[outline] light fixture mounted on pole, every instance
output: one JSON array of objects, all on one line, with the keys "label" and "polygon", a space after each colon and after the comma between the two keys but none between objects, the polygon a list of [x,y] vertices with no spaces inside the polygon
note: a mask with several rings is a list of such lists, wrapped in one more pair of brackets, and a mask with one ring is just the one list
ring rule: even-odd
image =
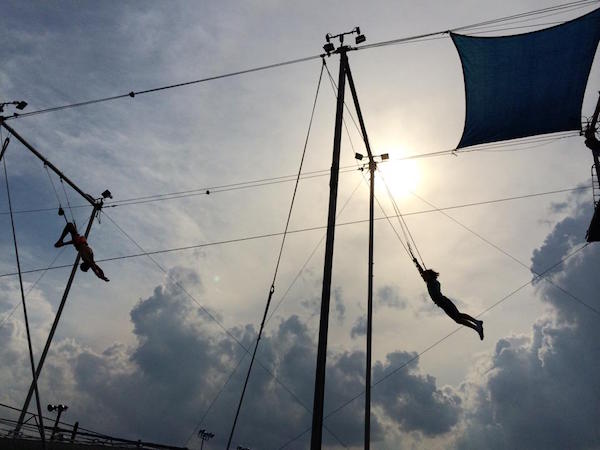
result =
[{"label": "light fixture mounted on pole", "polygon": [[16,109],[21,110],[22,110],[29,104],[26,102],[21,100],[21,101],[1,102],[0,103],[0,112],[4,112],[4,108],[9,105],[14,105]]},{"label": "light fixture mounted on pole", "polygon": [[58,429],[60,418],[63,412],[67,410],[69,406],[63,404],[55,405],[47,404],[47,408],[49,412],[58,411],[58,413],[55,421],[50,439],[50,441],[52,441]]},{"label": "light fixture mounted on pole", "polygon": [[[316,368],[312,424],[311,450],[320,450],[322,445],[322,437],[327,345],[334,244],[341,141],[346,80],[348,81],[353,99],[369,161],[368,166],[371,174],[370,187],[369,253],[368,272],[368,294],[367,303],[368,307],[367,338],[367,356],[365,410],[365,450],[369,449],[370,435],[370,404],[372,303],[373,281],[374,191],[374,181],[376,162],[371,150],[347,55],[348,51],[356,50],[356,48],[344,44],[344,36],[356,34],[355,43],[359,44],[365,42],[366,38],[361,32],[359,26],[350,31],[333,35],[328,33],[325,37],[327,43],[322,47],[325,52],[322,56],[340,55],[340,60],[332,161],[330,176],[330,191],[323,280]],[[355,158],[363,160],[363,154],[356,153]],[[334,38],[340,42],[337,49],[333,43]],[[388,159],[387,155],[381,155],[381,160]]]},{"label": "light fixture mounted on pole", "polygon": [[213,438],[215,436],[214,433],[208,432],[204,429],[202,429],[198,431],[198,436],[201,440],[201,445],[200,449],[202,450],[204,445],[204,442],[209,440]]}]

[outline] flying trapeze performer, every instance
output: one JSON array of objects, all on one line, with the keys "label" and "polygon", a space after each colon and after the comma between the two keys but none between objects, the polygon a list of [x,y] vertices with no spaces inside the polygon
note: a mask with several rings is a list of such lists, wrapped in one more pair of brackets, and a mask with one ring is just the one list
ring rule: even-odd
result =
[{"label": "flying trapeze performer", "polygon": [[440,282],[437,280],[439,273],[431,269],[424,270],[419,263],[416,258],[413,257],[413,261],[417,267],[422,277],[426,284],[430,296],[432,300],[438,307],[442,308],[447,315],[452,318],[455,322],[473,329],[478,333],[481,340],[484,338],[483,327],[483,321],[478,320],[467,314],[461,313],[450,299],[442,295]]},{"label": "flying trapeze performer", "polygon": [[[67,222],[59,239],[54,245],[57,248],[61,247],[65,245],[72,244],[78,252],[83,262],[81,263],[80,267],[82,271],[86,272],[91,268],[97,277],[107,282],[110,281],[104,274],[101,268],[95,263],[92,249],[88,246],[86,238],[78,233],[74,223]],[[67,234],[71,234],[72,240],[64,242],[63,241]]]}]

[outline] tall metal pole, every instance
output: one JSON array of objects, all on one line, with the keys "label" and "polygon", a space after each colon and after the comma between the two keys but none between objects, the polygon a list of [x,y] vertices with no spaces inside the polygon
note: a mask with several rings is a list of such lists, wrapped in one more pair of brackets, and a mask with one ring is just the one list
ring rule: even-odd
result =
[{"label": "tall metal pole", "polygon": [[[69,278],[58,309],[44,348],[42,354],[38,363],[34,380],[39,380],[40,375],[55,332],[68,296],[70,289],[79,265],[80,257],[79,253],[78,253]],[[15,429],[15,433],[19,431],[23,423],[24,418],[28,410],[32,395],[35,388],[35,383],[32,383],[30,387],[24,404],[22,409]],[[102,201],[98,201],[94,203],[94,207],[87,225],[85,235],[86,239],[89,235],[93,221],[97,213],[102,207]]]},{"label": "tall metal pole", "polygon": [[[33,383],[36,399],[36,404],[39,420],[39,431],[43,449],[46,449],[45,436],[45,432],[42,413],[37,380],[29,323],[28,314],[25,298],[25,294],[23,289],[23,285],[18,247],[13,215],[8,176],[5,161],[4,163],[4,170],[9,207],[16,260],[18,271],[19,281],[26,331],[30,363],[32,375],[32,385]],[[1,160],[7,146],[9,140],[7,138],[0,154],[0,160]]]},{"label": "tall metal pole", "polygon": [[29,150],[37,157],[41,160],[63,180],[68,184],[77,192],[87,201],[93,206],[95,206],[96,202],[94,198],[90,195],[84,192],[73,182],[67,177],[38,151],[11,127],[6,124],[3,117],[0,117],[0,125],[3,127],[18,140]]},{"label": "tall metal pole", "polygon": [[345,70],[347,66],[347,47],[341,46],[338,50],[340,57],[337,103],[334,136],[332,163],[330,175],[330,190],[324,268],[318,344],[312,424],[311,445],[311,450],[321,450],[322,435],[327,346],[332,270],[336,214],[341,142],[345,87]]},{"label": "tall metal pole", "polygon": [[346,59],[346,72],[361,130],[368,155],[369,161],[370,185],[369,212],[369,235],[368,258],[368,288],[367,311],[367,331],[366,354],[365,395],[365,414],[364,437],[364,450],[370,449],[370,427],[371,405],[371,383],[372,361],[372,326],[373,304],[373,271],[374,225],[374,189],[376,164],[371,149],[364,121],[350,67]]}]

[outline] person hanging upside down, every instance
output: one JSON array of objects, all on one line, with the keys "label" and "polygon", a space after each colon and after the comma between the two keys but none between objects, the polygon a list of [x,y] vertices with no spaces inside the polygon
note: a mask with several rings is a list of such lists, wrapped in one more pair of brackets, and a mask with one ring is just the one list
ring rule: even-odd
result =
[{"label": "person hanging upside down", "polygon": [[[78,233],[74,224],[67,222],[59,239],[54,245],[57,248],[67,245],[72,244],[78,252],[83,262],[81,263],[80,268],[82,271],[86,272],[91,268],[97,277],[107,282],[110,281],[104,274],[101,268],[95,263],[92,249],[88,246],[86,238]],[[72,239],[69,241],[63,241],[67,234],[70,234]]]},{"label": "person hanging upside down", "polygon": [[415,257],[413,261],[417,267],[423,279],[426,283],[429,294],[432,300],[438,307],[442,308],[447,315],[452,318],[455,322],[473,329],[478,333],[481,340],[484,338],[483,327],[483,321],[478,320],[467,314],[461,313],[450,299],[442,295],[440,282],[437,280],[439,273],[431,269],[423,270],[423,269]]}]

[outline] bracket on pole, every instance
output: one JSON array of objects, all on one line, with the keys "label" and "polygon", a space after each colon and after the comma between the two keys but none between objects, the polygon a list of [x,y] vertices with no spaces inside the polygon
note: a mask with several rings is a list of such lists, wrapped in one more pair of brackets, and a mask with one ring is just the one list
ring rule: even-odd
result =
[{"label": "bracket on pole", "polygon": [[[333,53],[339,53],[341,48],[345,48],[345,51],[350,50],[354,50],[354,48],[348,47],[343,45],[344,41],[344,36],[349,35],[356,33],[355,43],[358,45],[366,41],[365,35],[360,33],[360,29],[357,25],[353,30],[333,35],[329,33],[325,34],[326,44],[322,47],[328,57]],[[330,41],[337,38],[339,41],[340,45],[337,50],[334,45],[334,44]]]}]

